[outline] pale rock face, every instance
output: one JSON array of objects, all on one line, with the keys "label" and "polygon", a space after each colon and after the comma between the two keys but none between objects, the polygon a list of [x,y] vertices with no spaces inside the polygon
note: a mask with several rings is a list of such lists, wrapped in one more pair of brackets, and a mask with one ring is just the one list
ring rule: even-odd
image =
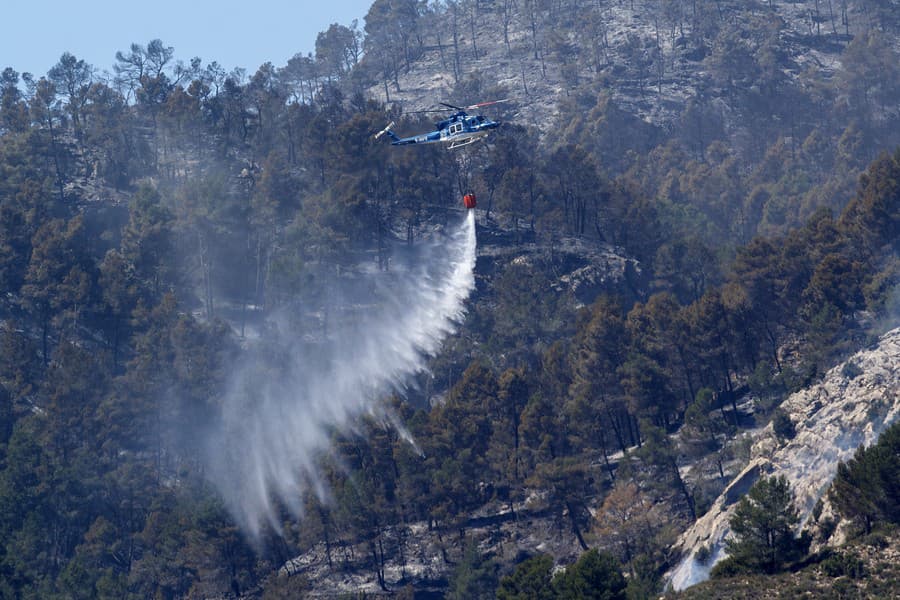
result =
[{"label": "pale rock face", "polygon": [[[706,579],[712,566],[725,557],[724,541],[730,532],[728,521],[738,501],[761,475],[785,475],[793,487],[796,505],[804,522],[833,479],[839,461],[848,461],[860,445],[868,446],[874,443],[882,431],[900,417],[900,327],[884,335],[875,347],[859,352],[848,361],[859,369],[845,368],[846,362],[830,370],[821,383],[790,396],[782,405],[796,427],[796,436],[783,444],[776,439],[771,424],[764,429],[752,448],[750,462],[713,504],[709,511],[681,536],[679,542],[686,556],[669,575],[670,586],[678,591]],[[693,558],[700,546],[706,546],[713,552],[705,565]]]}]

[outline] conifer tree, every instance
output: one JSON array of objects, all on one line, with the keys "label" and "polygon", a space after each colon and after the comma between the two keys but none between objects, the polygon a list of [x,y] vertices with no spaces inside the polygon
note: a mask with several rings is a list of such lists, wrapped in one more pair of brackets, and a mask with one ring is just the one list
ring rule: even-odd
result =
[{"label": "conifer tree", "polygon": [[841,515],[855,524],[863,533],[867,534],[880,524],[893,523],[900,523],[900,424],[891,427],[883,433],[876,444],[868,448],[860,447],[849,461],[840,463],[829,496]]},{"label": "conifer tree", "polygon": [[557,593],[556,597],[560,600],[624,600],[626,596],[626,581],[615,558],[610,554],[592,549],[583,554],[576,563],[554,578],[553,583]]},{"label": "conifer tree", "polygon": [[800,520],[799,513],[793,503],[793,493],[787,478],[782,475],[760,479],[740,501],[729,523],[734,536],[726,541],[726,548],[731,560],[738,565],[754,572],[774,573],[790,562],[799,559],[805,551],[804,540],[795,536],[794,529]]},{"label": "conifer tree", "polygon": [[502,578],[496,593],[497,600],[555,600],[556,596],[552,583],[551,570],[553,566],[553,558],[545,553],[530,558],[520,563],[512,573]]}]

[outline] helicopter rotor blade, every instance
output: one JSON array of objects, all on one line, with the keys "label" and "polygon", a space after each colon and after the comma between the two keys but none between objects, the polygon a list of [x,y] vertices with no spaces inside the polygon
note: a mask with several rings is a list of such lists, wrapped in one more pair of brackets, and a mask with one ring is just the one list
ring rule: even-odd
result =
[{"label": "helicopter rotor blade", "polygon": [[469,106],[464,109],[466,110],[471,110],[483,107],[506,102],[510,101],[509,97],[504,99],[484,102],[474,104]]},{"label": "helicopter rotor blade", "polygon": [[464,107],[459,106],[444,102],[439,102],[437,103],[447,108],[435,109],[428,109],[409,111],[405,111],[405,114],[445,113],[449,110],[462,111],[472,110],[483,107],[511,101],[508,97],[503,99],[478,103]]},{"label": "helicopter rotor blade", "polygon": [[445,108],[446,109],[429,109],[423,110],[407,111],[403,114],[411,114],[434,113],[445,113],[449,110]]}]

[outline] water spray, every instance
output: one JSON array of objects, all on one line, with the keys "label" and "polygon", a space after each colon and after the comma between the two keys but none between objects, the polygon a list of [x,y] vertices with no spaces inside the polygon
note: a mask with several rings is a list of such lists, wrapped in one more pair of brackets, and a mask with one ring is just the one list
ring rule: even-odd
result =
[{"label": "water spray", "polygon": [[[235,371],[232,384],[223,401],[222,417],[207,442],[208,471],[237,522],[256,541],[267,527],[279,532],[282,506],[300,518],[304,494],[311,492],[324,501],[329,493],[318,470],[318,460],[330,445],[331,432],[353,430],[360,415],[373,414],[387,423],[395,423],[380,402],[385,395],[404,388],[412,376],[425,368],[426,360],[438,351],[443,340],[454,331],[465,312],[465,300],[473,289],[476,239],[474,211],[467,211],[466,218],[443,239],[418,245],[408,265],[395,268],[389,284],[380,284],[377,306],[351,325],[336,329],[328,341],[312,347],[299,343],[285,347],[278,368],[252,358]],[[276,324],[279,339],[296,339],[300,335],[285,324]]]}]

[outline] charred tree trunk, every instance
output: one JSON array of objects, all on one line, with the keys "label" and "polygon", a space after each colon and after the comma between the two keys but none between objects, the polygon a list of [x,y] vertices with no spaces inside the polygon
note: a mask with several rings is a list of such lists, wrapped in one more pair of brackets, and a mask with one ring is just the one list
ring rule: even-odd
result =
[{"label": "charred tree trunk", "polygon": [[584,539],[577,522],[577,516],[571,502],[567,500],[565,506],[568,512],[572,530],[579,544],[583,551],[587,551],[589,548]]}]

